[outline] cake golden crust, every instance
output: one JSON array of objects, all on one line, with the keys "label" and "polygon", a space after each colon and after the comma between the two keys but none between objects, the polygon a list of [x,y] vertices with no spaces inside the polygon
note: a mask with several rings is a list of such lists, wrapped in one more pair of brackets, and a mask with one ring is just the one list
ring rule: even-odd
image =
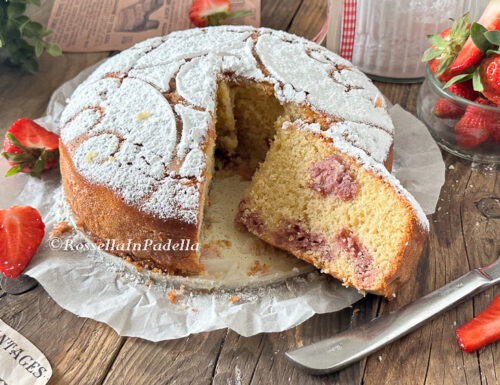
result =
[{"label": "cake golden crust", "polygon": [[[191,245],[197,242],[197,229],[195,225],[185,223],[175,220],[161,220],[145,213],[132,206],[126,204],[112,191],[106,187],[90,183],[75,170],[65,145],[60,142],[60,166],[63,177],[62,182],[66,199],[72,210],[76,222],[96,244],[104,244],[109,240],[114,240],[116,244],[138,243],[144,245],[147,239],[154,244],[166,244],[170,238],[174,242],[181,240],[189,240]],[[204,270],[203,265],[200,264],[195,250],[171,251],[153,250],[152,244],[147,250],[108,250],[109,252],[132,260],[150,269],[157,268],[169,273],[196,273]]]}]

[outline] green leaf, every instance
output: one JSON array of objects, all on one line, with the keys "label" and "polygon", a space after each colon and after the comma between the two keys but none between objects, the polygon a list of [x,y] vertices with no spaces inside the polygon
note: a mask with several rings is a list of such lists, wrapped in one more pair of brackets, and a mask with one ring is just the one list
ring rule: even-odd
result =
[{"label": "green leaf", "polygon": [[7,138],[12,144],[13,145],[18,148],[25,151],[28,151],[29,149],[20,143],[20,142],[12,133],[8,132],[7,132],[6,136]]},{"label": "green leaf", "polygon": [[442,54],[442,49],[433,47],[432,47],[430,48],[429,48],[425,51],[421,60],[423,61],[421,62],[427,62],[437,57]]},{"label": "green leaf", "polygon": [[479,68],[480,70],[480,68],[479,65],[473,73],[472,80],[473,84],[473,88],[475,91],[482,92],[484,89],[483,85],[481,81],[480,74]]},{"label": "green leaf", "polygon": [[44,42],[40,39],[36,39],[35,42],[35,55],[36,57],[40,57],[42,55],[44,48]]},{"label": "green leaf", "polygon": [[500,47],[500,31],[498,30],[494,30],[496,31],[488,31],[484,33],[485,38],[491,43],[495,45]]},{"label": "green leaf", "polygon": [[241,10],[243,11],[238,11],[230,13],[228,16],[228,18],[234,19],[235,18],[241,18],[253,15],[253,12],[248,10]]},{"label": "green leaf", "polygon": [[443,59],[442,59],[437,68],[435,73],[436,77],[438,77],[445,72],[445,71],[452,62],[453,62],[454,58],[452,57],[447,57]]},{"label": "green leaf", "polygon": [[7,17],[11,19],[13,19],[17,17],[22,15],[25,11],[26,9],[26,5],[22,3],[14,2],[10,2],[10,4],[7,8]]},{"label": "green leaf", "polygon": [[493,54],[500,54],[500,49],[490,49],[486,51],[486,55],[489,56]]},{"label": "green leaf", "polygon": [[39,178],[41,173],[42,172],[44,168],[46,163],[47,153],[46,151],[43,151],[40,157],[35,163],[32,169],[31,170],[30,175]]},{"label": "green leaf", "polygon": [[39,23],[31,21],[29,21],[24,27],[22,32],[26,37],[33,38],[37,37],[41,34],[43,30],[43,26]]},{"label": "green leaf", "polygon": [[483,53],[487,51],[491,46],[491,45],[488,41],[485,36],[485,32],[487,32],[487,29],[483,26],[477,23],[473,23],[470,30],[470,35],[472,40],[478,49],[480,49]]},{"label": "green leaf", "polygon": [[445,49],[447,46],[448,45],[447,40],[440,35],[438,34],[432,34],[427,36],[432,45],[433,45],[436,47]]},{"label": "green leaf", "polygon": [[473,75],[471,74],[461,74],[459,75],[458,75],[449,80],[446,84],[444,84],[442,88],[445,89],[449,88],[451,85],[461,83],[471,79]]},{"label": "green leaf", "polygon": [[470,22],[470,14],[468,11],[466,14],[454,21],[452,27],[450,31],[450,36],[453,38],[463,35],[467,28],[467,26]]},{"label": "green leaf", "polygon": [[14,175],[18,173],[22,170],[22,167],[19,165],[15,165],[9,169],[5,175],[5,177],[8,177]]},{"label": "green leaf", "polygon": [[54,43],[47,43],[46,48],[45,48],[47,52],[48,53],[52,56],[59,56],[62,54],[62,50],[60,46],[58,44]]},{"label": "green leaf", "polygon": [[27,5],[28,4],[32,4],[38,6],[42,5],[40,4],[40,0],[26,0]]}]

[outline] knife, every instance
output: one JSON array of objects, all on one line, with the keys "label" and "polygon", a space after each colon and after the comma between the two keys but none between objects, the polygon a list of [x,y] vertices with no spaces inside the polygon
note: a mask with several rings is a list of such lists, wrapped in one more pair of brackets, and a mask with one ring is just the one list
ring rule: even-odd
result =
[{"label": "knife", "polygon": [[495,262],[483,268],[471,270],[468,273],[408,305],[372,320],[366,324],[356,328],[348,330],[328,339],[285,353],[286,357],[295,365],[313,374],[324,374],[336,371],[356,362],[416,329],[438,314],[452,308],[469,297],[479,293],[500,282],[500,257]]}]

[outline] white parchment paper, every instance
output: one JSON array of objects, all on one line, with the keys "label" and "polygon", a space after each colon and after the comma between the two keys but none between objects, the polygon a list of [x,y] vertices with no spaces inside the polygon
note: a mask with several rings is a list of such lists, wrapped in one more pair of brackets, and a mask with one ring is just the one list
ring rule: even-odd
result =
[{"label": "white parchment paper", "polygon": [[[179,338],[195,333],[228,327],[245,337],[262,332],[277,332],[298,325],[317,313],[334,312],[349,306],[362,297],[352,288],[344,288],[338,281],[314,271],[306,272],[300,267],[294,267],[295,276],[277,274],[274,279],[259,283],[258,278],[244,288],[226,288],[222,285],[211,291],[193,284],[184,278],[159,276],[149,272],[139,272],[120,259],[97,250],[65,251],[46,236],[25,273],[36,279],[60,306],[82,317],[87,317],[109,324],[119,335],[138,337],[153,341]],[[444,182],[445,170],[440,151],[423,124],[396,104],[390,111],[396,127],[394,173],[421,204],[427,214],[434,212],[441,187]],[[1,208],[16,204],[31,205],[39,210],[48,231],[61,220],[71,221],[71,216],[64,202],[60,185],[59,171],[55,169],[45,173],[41,180],[22,175],[8,178],[2,177],[3,192],[0,198]],[[36,121],[58,134],[58,119],[74,89],[93,71],[94,66],[87,69],[55,91],[49,103],[46,116]],[[81,233],[73,231],[58,240],[62,242],[70,238],[76,244],[87,245],[87,241]],[[5,161],[0,163],[0,172],[3,176],[8,168]],[[168,293],[173,289],[178,296],[172,304]]]}]

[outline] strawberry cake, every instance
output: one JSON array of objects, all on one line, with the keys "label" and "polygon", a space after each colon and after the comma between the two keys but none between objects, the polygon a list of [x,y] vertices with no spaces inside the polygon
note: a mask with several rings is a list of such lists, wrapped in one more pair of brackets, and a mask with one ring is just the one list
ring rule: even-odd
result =
[{"label": "strawberry cake", "polygon": [[[393,126],[382,96],[369,79],[347,61],[316,44],[287,33],[261,28],[224,26],[182,31],[144,41],[107,60],[76,89],[61,117],[60,163],[65,197],[80,228],[96,243],[112,239],[119,243],[152,241],[156,243],[184,239],[195,245],[200,239],[209,187],[214,170],[221,163],[237,164],[253,174],[251,185],[240,205],[236,221],[265,241],[289,252],[361,291],[391,297],[413,274],[428,231],[428,222],[420,206],[389,172],[392,164]],[[175,274],[196,274],[203,271],[198,249],[184,248],[180,250],[129,250],[115,253],[147,268]]]}]

